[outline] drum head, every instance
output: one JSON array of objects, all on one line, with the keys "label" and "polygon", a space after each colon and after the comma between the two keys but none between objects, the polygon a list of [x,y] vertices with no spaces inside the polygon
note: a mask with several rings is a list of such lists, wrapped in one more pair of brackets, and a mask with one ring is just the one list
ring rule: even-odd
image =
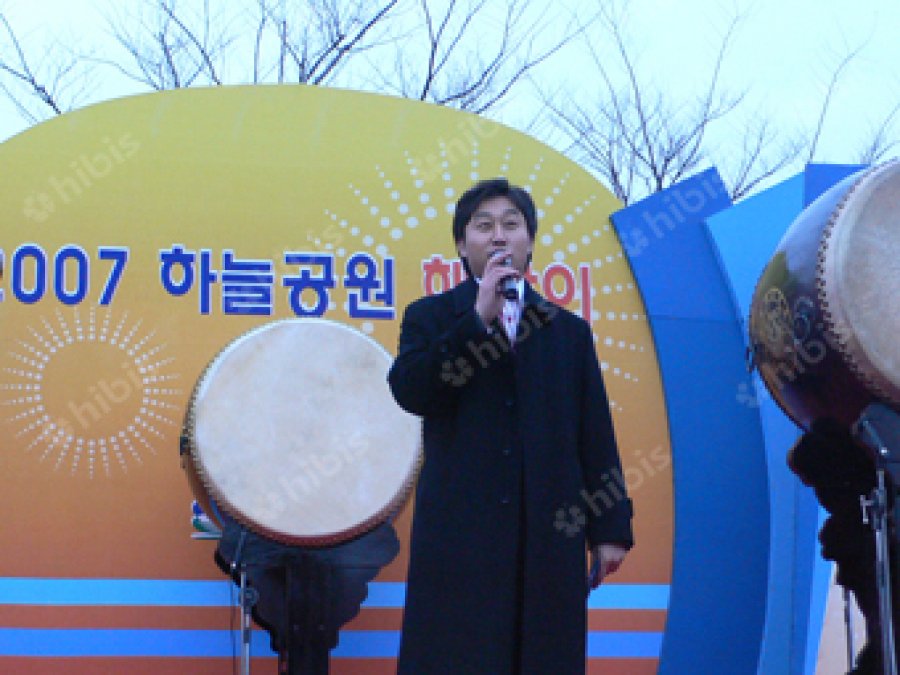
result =
[{"label": "drum head", "polygon": [[188,417],[192,457],[202,481],[219,506],[251,529],[286,543],[301,545],[331,545],[368,531],[400,509],[411,490],[421,457],[421,421],[397,407],[385,380],[392,359],[380,345],[352,328],[329,321],[304,319],[273,322],[237,339],[218,355],[197,384]]},{"label": "drum head", "polygon": [[848,365],[873,393],[900,406],[900,161],[894,161],[875,168],[864,175],[848,193],[832,216],[820,244],[818,285],[829,342],[840,351]]}]

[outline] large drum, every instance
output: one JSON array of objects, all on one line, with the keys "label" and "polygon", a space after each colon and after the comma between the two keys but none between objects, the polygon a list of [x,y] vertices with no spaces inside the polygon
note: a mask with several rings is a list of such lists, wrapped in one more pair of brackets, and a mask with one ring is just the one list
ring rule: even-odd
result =
[{"label": "large drum", "polygon": [[867,404],[878,399],[896,407],[900,406],[900,161],[895,161],[852,175],[829,190],[802,212],[786,233],[757,284],[751,305],[749,329],[753,354],[763,381],[778,404],[798,424],[809,430],[815,422],[827,420],[849,428]]},{"label": "large drum", "polygon": [[292,545],[321,546],[337,544],[370,530],[399,511],[411,491],[421,459],[421,426],[419,420],[398,408],[385,380],[392,359],[387,352],[370,338],[345,325],[323,320],[301,319],[270,323],[233,341],[210,364],[195,386],[188,408],[183,439],[188,477],[197,500],[215,514],[209,501],[255,532]]}]

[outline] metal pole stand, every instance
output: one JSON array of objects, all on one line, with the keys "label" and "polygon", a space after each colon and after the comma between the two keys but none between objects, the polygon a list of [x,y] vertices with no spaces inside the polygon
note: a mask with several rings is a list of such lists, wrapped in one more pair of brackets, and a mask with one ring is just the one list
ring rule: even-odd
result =
[{"label": "metal pole stand", "polygon": [[251,634],[252,610],[258,599],[258,591],[247,584],[246,564],[240,563],[240,594],[239,603],[241,611],[241,644],[240,671],[241,675],[250,675],[251,653]]},{"label": "metal pole stand", "polygon": [[876,581],[879,603],[883,671],[885,675],[897,675],[896,653],[894,646],[893,617],[891,591],[891,572],[889,544],[889,528],[887,514],[887,494],[884,470],[880,468],[876,470],[877,484],[869,498],[860,497],[864,522],[871,525],[875,535],[876,560],[875,569]]},{"label": "metal pole stand", "polygon": [[861,497],[864,521],[873,527],[875,537],[876,559],[875,570],[876,584],[879,600],[882,664],[884,675],[897,675],[897,661],[895,647],[891,576],[900,581],[900,577],[897,573],[897,561],[892,564],[890,553],[892,536],[896,537],[899,520],[896,509],[900,507],[900,500],[896,499],[897,490],[900,485],[900,415],[881,403],[868,405],[852,429],[854,437],[872,450],[877,482],[869,498]]},{"label": "metal pole stand", "polygon": [[242,556],[247,537],[247,530],[242,527],[234,558],[231,563],[231,573],[233,578],[237,572],[239,580],[239,592],[238,605],[240,609],[240,627],[241,637],[240,670],[241,675],[250,675],[251,655],[251,616],[252,610],[258,599],[258,592],[254,589],[249,587],[247,581],[247,565]]}]

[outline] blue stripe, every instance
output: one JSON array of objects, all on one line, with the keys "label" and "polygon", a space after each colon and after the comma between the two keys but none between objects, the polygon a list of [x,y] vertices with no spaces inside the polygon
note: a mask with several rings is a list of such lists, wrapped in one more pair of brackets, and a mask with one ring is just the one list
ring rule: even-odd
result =
[{"label": "blue stripe", "polygon": [[588,633],[587,648],[588,657],[595,658],[659,658],[661,649],[663,634],[655,632],[604,632],[592,631]]},{"label": "blue stripe", "polygon": [[[237,633],[223,630],[131,630],[109,629],[13,629],[0,629],[0,657],[158,657],[231,658],[239,648]],[[662,641],[662,633],[590,632],[588,636],[588,656],[594,658],[658,658]],[[337,658],[395,658],[399,652],[400,631],[343,631],[339,645],[331,654]],[[253,631],[251,647],[254,657],[273,657],[268,635],[261,631]]]},{"label": "blue stripe", "polygon": [[341,631],[338,645],[332,652],[333,656],[339,658],[395,658],[399,655],[400,637],[400,631]]},{"label": "blue stripe", "polygon": [[[91,579],[0,578],[0,605],[107,606],[225,607],[232,604],[234,594],[232,585],[228,580],[215,581]],[[591,594],[587,606],[592,609],[664,610],[668,607],[669,585],[611,584],[602,586]],[[369,596],[363,604],[364,608],[402,608],[404,604],[406,584],[401,582],[374,582],[369,584]]]},{"label": "blue stripe", "polygon": [[588,609],[655,610],[666,610],[669,602],[670,585],[634,584],[611,584],[600,586],[591,593],[588,599]]},{"label": "blue stripe", "polygon": [[0,604],[15,605],[24,605],[167,606],[217,607],[232,605],[233,594],[228,581],[184,581],[162,580],[6,578],[0,578]]}]

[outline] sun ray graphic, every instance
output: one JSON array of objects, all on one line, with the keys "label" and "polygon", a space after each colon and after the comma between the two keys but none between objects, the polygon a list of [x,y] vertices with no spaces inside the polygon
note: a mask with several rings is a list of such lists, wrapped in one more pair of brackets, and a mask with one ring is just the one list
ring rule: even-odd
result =
[{"label": "sun ray graphic", "polygon": [[84,471],[92,479],[96,473],[111,478],[116,472],[127,473],[129,468],[141,464],[147,453],[156,454],[156,445],[178,431],[181,415],[177,402],[183,398],[180,375],[174,368],[175,358],[166,355],[168,345],[158,339],[156,331],[142,329],[142,320],[130,321],[127,312],[116,318],[111,311],[90,306],[86,316],[77,308],[68,316],[58,309],[51,317],[40,316],[36,326],[26,326],[24,339],[14,341],[6,355],[0,386],[0,413],[14,430],[13,438],[21,451],[58,470],[68,469],[73,476]]},{"label": "sun ray graphic", "polygon": [[[432,153],[418,156],[407,149],[391,169],[376,163],[371,174],[346,185],[348,199],[338,207],[324,209],[324,230],[306,235],[311,245],[334,255],[339,270],[353,252],[364,251],[384,259],[392,256],[402,240],[440,241],[449,235],[448,225],[461,191],[478,180],[505,175],[534,195],[540,227],[536,239],[533,271],[538,275],[538,290],[545,295],[554,290],[554,279],[543,276],[553,266],[567,269],[566,275],[578,288],[567,305],[591,324],[613,410],[623,411],[628,401],[641,400],[635,393],[654,366],[653,349],[641,301],[620,243],[600,205],[605,202],[598,189],[573,176],[568,170],[550,169],[551,160],[539,151],[514,149],[511,145],[485,144],[479,134],[462,127],[459,134],[447,140],[438,140]],[[372,334],[380,322],[358,321],[359,330]],[[555,290],[557,298],[567,295],[562,291]]]}]

